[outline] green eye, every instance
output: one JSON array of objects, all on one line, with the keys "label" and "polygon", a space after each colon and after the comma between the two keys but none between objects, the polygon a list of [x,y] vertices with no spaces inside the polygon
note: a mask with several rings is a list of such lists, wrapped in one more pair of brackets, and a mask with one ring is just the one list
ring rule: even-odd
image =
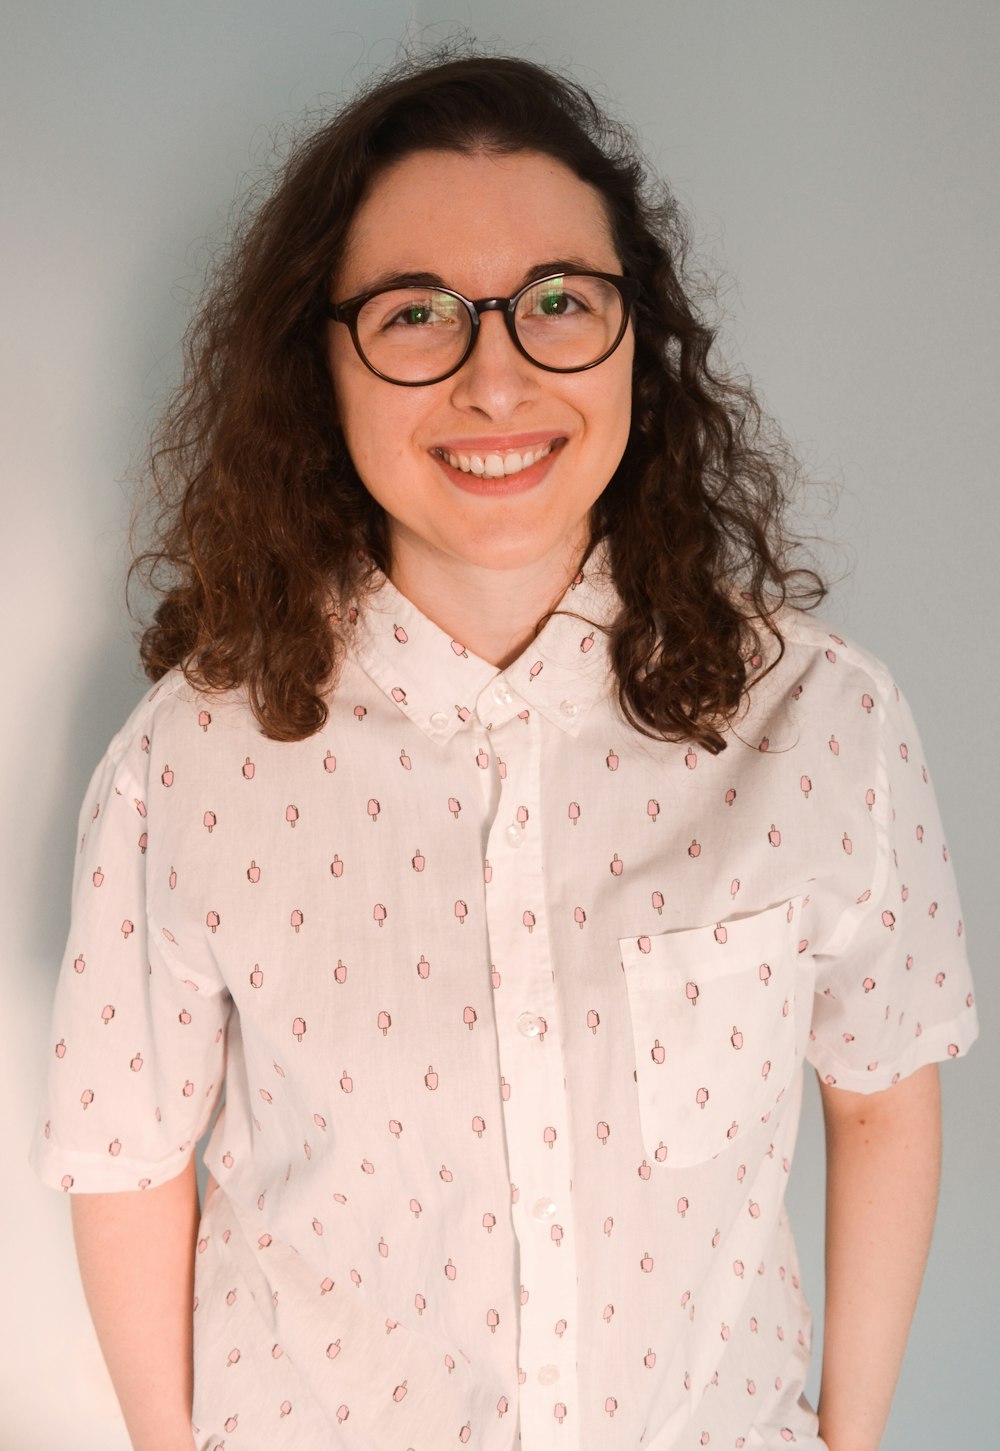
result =
[{"label": "green eye", "polygon": [[559,316],[565,311],[567,300],[565,293],[553,291],[542,295],[540,299],[540,310],[547,316]]},{"label": "green eye", "polygon": [[426,323],[431,318],[431,312],[430,308],[424,305],[415,305],[405,311],[402,315],[403,320],[408,324],[417,324]]}]

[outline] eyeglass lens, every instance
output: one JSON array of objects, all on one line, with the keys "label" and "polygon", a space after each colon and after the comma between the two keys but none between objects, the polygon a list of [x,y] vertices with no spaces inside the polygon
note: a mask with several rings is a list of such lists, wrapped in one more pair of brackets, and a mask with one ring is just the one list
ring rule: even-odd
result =
[{"label": "eyeglass lens", "polygon": [[[431,287],[419,286],[383,291],[365,302],[357,317],[358,343],[372,366],[388,378],[411,382],[434,379],[456,365],[468,346],[472,325],[468,310],[458,298]],[[553,368],[580,369],[595,363],[613,347],[621,327],[623,312],[622,296],[613,285],[594,275],[547,278],[527,289],[519,299],[514,316],[516,334],[526,353],[536,362]]]}]

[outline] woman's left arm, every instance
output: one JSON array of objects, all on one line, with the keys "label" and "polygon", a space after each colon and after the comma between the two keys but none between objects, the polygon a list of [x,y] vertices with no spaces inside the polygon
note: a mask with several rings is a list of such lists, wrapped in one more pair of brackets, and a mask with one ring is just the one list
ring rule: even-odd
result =
[{"label": "woman's left arm", "polygon": [[936,1210],[941,1154],[940,1086],[937,1063],[925,1066],[884,1091],[867,1095],[820,1084],[826,1132],[827,1180],[826,1203],[826,1288],[822,1377],[819,1408],[819,1431],[831,1451],[877,1451],[888,1415],[925,1266]]}]

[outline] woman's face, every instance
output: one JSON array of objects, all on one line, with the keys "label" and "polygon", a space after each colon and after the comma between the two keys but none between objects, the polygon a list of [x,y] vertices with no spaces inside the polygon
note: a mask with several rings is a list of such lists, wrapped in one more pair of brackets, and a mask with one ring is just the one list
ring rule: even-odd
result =
[{"label": "woman's face", "polygon": [[[389,516],[393,568],[406,572],[443,564],[508,569],[579,559],[589,539],[589,510],[612,476],[625,450],[630,424],[633,341],[631,324],[615,353],[589,371],[558,375],[537,367],[515,349],[499,313],[483,313],[476,349],[457,373],[441,382],[419,387],[399,387],[374,375],[356,354],[347,325],[329,323],[329,356],[337,411],[350,455],[363,482]],[[621,272],[601,197],[560,163],[542,154],[527,152],[504,156],[427,151],[405,158],[380,175],[354,217],[343,264],[333,282],[332,298],[339,301],[371,289],[392,273],[435,273],[442,284],[472,298],[513,295],[540,265]],[[453,468],[441,454],[508,454],[553,445],[547,458],[498,480],[485,480]]]}]

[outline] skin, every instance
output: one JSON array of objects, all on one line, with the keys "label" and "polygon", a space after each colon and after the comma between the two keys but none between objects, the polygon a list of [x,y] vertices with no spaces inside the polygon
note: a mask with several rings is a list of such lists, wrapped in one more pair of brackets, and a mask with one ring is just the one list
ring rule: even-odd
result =
[{"label": "skin", "polygon": [[191,1425],[194,1260],[199,1218],[198,1194],[193,1156],[184,1172],[162,1185],[143,1191],[73,1195],[71,1200],[74,1237],[82,1283],[101,1348],[118,1398],[134,1451],[195,1451]]},{"label": "skin", "polygon": [[867,1095],[821,1085],[827,1152],[826,1263],[823,1365],[819,1407],[820,1431],[831,1451],[877,1451],[889,1412],[930,1245],[938,1193],[941,1153],[940,1073],[936,1063],[925,1066],[885,1091]]},{"label": "skin", "polygon": [[[457,374],[437,384],[409,389],[385,382],[363,365],[343,324],[329,323],[329,359],[337,412],[351,456],[362,481],[390,516],[391,580],[425,615],[480,656],[503,668],[534,638],[536,620],[560,598],[577,571],[589,538],[588,514],[622,459],[630,427],[633,338],[630,326],[616,352],[592,370],[561,376],[538,368],[516,351],[499,314],[486,313],[475,350]],[[529,151],[508,156],[427,151],[405,158],[380,175],[354,218],[345,259],[330,289],[335,301],[358,295],[393,270],[434,272],[445,284],[472,298],[512,295],[533,266],[574,258],[600,272],[621,273],[601,195],[555,160]],[[537,488],[505,498],[476,497],[457,488],[431,451],[444,440],[517,435],[540,429],[565,440]],[[461,215],[455,226],[452,202]]]}]

